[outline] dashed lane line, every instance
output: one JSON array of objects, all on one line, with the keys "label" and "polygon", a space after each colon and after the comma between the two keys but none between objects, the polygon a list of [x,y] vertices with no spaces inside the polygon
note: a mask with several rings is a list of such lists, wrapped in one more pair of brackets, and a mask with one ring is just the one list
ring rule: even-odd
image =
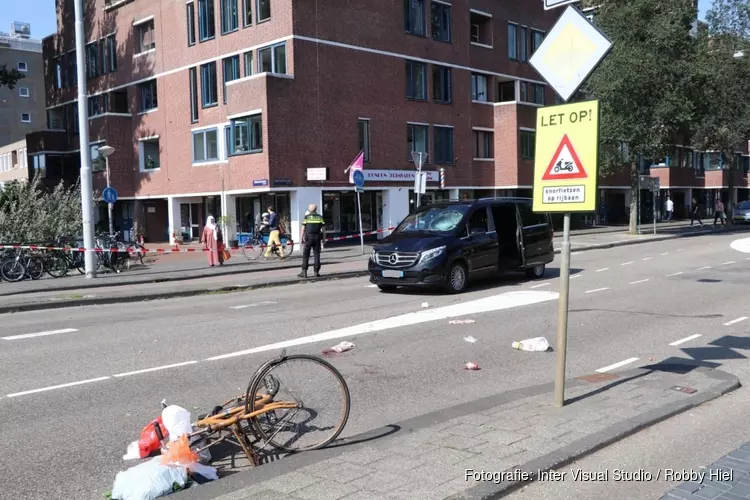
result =
[{"label": "dashed lane line", "polygon": [[700,334],[695,334],[673,342],[668,345],[672,346],[676,346],[690,341],[700,337],[703,336]]},{"label": "dashed lane line", "polygon": [[710,269],[713,267],[711,266],[703,266],[705,267],[698,268],[697,271],[700,271]]},{"label": "dashed lane line", "polygon": [[677,272],[670,274],[666,275],[666,277],[668,277],[680,275],[685,274],[682,272]]},{"label": "dashed lane line", "polygon": [[735,261],[730,261],[723,263],[722,266],[734,264],[737,262]]},{"label": "dashed lane line", "polygon": [[579,274],[575,274],[577,275],[570,276],[570,279],[580,278],[583,275]]},{"label": "dashed lane line", "polygon": [[640,358],[633,357],[605,367],[595,370],[595,371],[599,373],[604,373],[616,369],[634,362]]},{"label": "dashed lane line", "polygon": [[650,281],[649,279],[642,279],[637,281],[631,282],[628,284],[633,285],[638,284]]},{"label": "dashed lane line", "polygon": [[744,321],[748,319],[748,317],[741,317],[737,318],[728,322],[724,323],[723,326],[730,326],[740,322]]},{"label": "dashed lane line", "polygon": [[627,261],[629,262],[625,262],[620,265],[622,266],[626,266],[634,263],[632,262],[634,261]]},{"label": "dashed lane line", "polygon": [[601,288],[599,288],[586,291],[584,293],[588,294],[590,293],[594,293],[602,291],[608,290],[611,288],[605,287]]},{"label": "dashed lane line", "polygon": [[659,255],[664,256],[665,256],[669,254],[669,252],[664,252]]},{"label": "dashed lane line", "polygon": [[604,267],[606,268],[597,269],[596,272],[601,272],[606,271],[610,269],[609,267]]},{"label": "dashed lane line", "polygon": [[548,282],[546,283],[544,283],[531,286],[530,288],[534,289],[537,288],[548,286],[552,283]]},{"label": "dashed lane line", "polygon": [[24,334],[12,336],[2,337],[2,340],[10,341],[15,340],[19,340],[38,337],[45,336],[67,333],[77,332],[79,330],[71,328],[61,329],[57,330],[34,333]]},{"label": "dashed lane line", "polygon": [[118,378],[157,371],[180,367],[190,365],[196,364],[199,362],[195,360],[184,362],[161,366],[134,371],[116,374],[113,376]]},{"label": "dashed lane line", "polygon": [[10,398],[38,393],[69,387],[91,383],[102,381],[110,379],[109,375],[92,379],[85,380],[41,388],[20,392],[6,395]]},{"label": "dashed lane line", "polygon": [[652,257],[646,257],[641,260],[646,261],[652,259]]}]

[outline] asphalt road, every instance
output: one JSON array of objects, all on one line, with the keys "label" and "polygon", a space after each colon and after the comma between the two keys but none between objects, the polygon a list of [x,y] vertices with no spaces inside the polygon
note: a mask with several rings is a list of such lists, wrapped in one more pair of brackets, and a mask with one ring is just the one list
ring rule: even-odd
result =
[{"label": "asphalt road", "polygon": [[[317,353],[343,340],[354,341],[356,348],[330,359],[346,377],[352,394],[352,412],[345,436],[504,390],[551,381],[555,354],[512,350],[511,341],[544,335],[555,345],[557,269],[553,266],[544,280],[530,282],[514,277],[485,281],[461,297],[409,292],[384,295],[362,278],[196,298],[7,315],[0,318],[0,417],[4,422],[0,498],[100,498],[111,486],[115,473],[128,465],[120,460],[128,443],[136,438],[142,426],[159,414],[162,398],[199,413],[242,390],[257,366],[280,350],[274,343],[290,341],[289,352]],[[729,242],[743,235],[714,235],[579,253],[572,256],[568,368],[571,377],[619,365],[627,368],[672,357],[708,360],[744,377],[747,343],[743,337],[750,319],[726,325],[747,313],[746,287],[750,257],[730,249]],[[541,482],[517,494],[537,498],[602,498],[601,494],[556,496]],[[668,445],[640,446],[629,459],[633,464],[648,453],[667,453]],[[449,316],[463,313],[459,319],[474,319],[474,324],[451,325]],[[477,361],[481,371],[463,370],[467,361]],[[712,425],[710,419],[695,423],[693,432]],[[727,441],[713,440],[718,457]],[[717,411],[726,424],[732,413]],[[677,346],[670,344],[699,334]],[[654,434],[656,442],[670,434]],[[66,329],[62,333],[28,336]],[[463,340],[471,334],[477,343]]]}]

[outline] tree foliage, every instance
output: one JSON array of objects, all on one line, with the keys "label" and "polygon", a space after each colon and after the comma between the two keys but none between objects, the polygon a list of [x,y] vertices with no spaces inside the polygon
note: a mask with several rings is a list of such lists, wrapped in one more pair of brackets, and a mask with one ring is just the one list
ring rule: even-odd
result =
[{"label": "tree foliage", "polygon": [[52,192],[45,191],[37,179],[27,182],[8,182],[0,195],[0,242],[7,243],[49,243],[62,236],[67,237],[74,236],[80,233],[82,224],[81,193],[79,185],[67,187],[61,182]]},{"label": "tree foliage", "polygon": [[0,65],[0,87],[7,87],[12,90],[19,81],[25,77],[23,73],[14,68],[8,69],[6,65],[2,64],[4,65]]}]

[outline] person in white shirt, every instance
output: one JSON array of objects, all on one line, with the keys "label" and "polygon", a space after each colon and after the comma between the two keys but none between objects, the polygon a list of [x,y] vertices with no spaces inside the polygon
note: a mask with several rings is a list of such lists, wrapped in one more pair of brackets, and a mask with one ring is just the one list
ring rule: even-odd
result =
[{"label": "person in white shirt", "polygon": [[666,221],[671,222],[674,209],[674,204],[670,197],[668,195],[665,203]]}]

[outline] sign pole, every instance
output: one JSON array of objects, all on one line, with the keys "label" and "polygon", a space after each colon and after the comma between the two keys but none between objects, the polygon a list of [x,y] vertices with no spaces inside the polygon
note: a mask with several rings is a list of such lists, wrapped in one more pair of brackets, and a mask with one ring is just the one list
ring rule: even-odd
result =
[{"label": "sign pole", "polygon": [[363,255],[365,254],[364,243],[363,239],[362,216],[360,198],[360,191],[361,190],[357,189],[357,204],[359,224],[360,241],[362,254]]},{"label": "sign pole", "polygon": [[563,408],[565,401],[566,358],[567,340],[567,332],[569,297],[570,244],[570,212],[565,212],[564,216],[563,239],[561,251],[560,280],[560,290],[558,306],[558,314],[555,379],[555,405]]},{"label": "sign pole", "polygon": [[655,236],[657,231],[656,228],[656,200],[657,202],[656,195],[656,190],[652,188],[652,196],[653,202],[652,206],[653,220],[653,233]]},{"label": "sign pole", "polygon": [[[114,234],[113,219],[113,203],[108,203],[109,232],[111,236]],[[110,182],[110,178],[109,157],[105,155],[106,173],[106,180],[107,188],[111,188]]]}]

